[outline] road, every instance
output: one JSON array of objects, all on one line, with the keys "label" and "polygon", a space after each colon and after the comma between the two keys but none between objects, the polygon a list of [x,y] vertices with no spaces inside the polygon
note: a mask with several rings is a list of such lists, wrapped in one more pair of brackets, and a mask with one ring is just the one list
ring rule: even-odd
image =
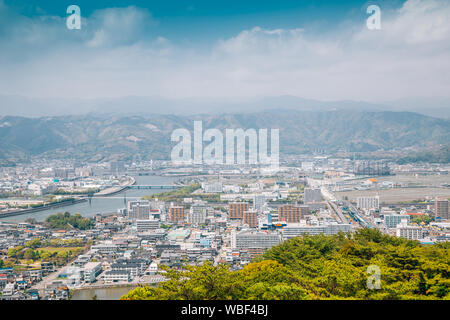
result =
[{"label": "road", "polygon": [[40,295],[44,289],[46,285],[52,282],[57,279],[60,274],[66,271],[66,269],[70,267],[72,263],[70,263],[58,269],[42,279],[42,280],[33,286],[32,285],[32,289],[36,289],[40,291]]},{"label": "road", "polygon": [[[53,272],[45,277],[39,282],[31,287],[33,288],[31,289],[36,289],[40,291],[40,295],[44,289],[46,285],[52,282],[57,279],[60,274],[64,273],[67,269],[67,268],[71,267],[73,262],[77,259],[79,255],[78,255],[65,265],[57,269]],[[79,254],[81,255],[87,252],[89,248],[85,248],[83,252]]]}]

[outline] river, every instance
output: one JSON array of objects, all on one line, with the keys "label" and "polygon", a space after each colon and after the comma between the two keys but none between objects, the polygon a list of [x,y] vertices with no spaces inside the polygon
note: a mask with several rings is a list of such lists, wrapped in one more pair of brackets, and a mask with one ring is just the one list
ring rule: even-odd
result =
[{"label": "river", "polygon": [[100,288],[92,289],[74,290],[71,300],[91,300],[96,295],[98,300],[119,300],[122,296],[126,294],[130,291],[136,288],[136,286],[131,286],[127,287],[122,287]]},{"label": "river", "polygon": [[[39,221],[44,221],[47,216],[55,214],[59,212],[69,212],[73,214],[78,213],[86,217],[91,217],[98,213],[103,214],[117,212],[117,210],[126,207],[126,200],[134,200],[139,199],[144,196],[167,191],[158,189],[150,190],[146,190],[130,189],[111,196],[104,197],[92,198],[90,202],[88,201],[72,205],[26,214],[10,217],[2,218],[1,221],[10,222],[21,222],[31,217]],[[168,185],[178,179],[175,177],[151,176],[136,176],[136,185]]]}]

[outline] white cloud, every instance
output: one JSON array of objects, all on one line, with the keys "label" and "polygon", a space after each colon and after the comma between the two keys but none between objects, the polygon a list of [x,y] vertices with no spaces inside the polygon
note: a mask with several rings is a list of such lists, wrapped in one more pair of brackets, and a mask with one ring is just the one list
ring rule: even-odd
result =
[{"label": "white cloud", "polygon": [[429,1],[413,0],[408,0],[399,12],[400,14],[398,19],[394,20],[390,25],[396,34],[403,35],[407,43],[425,43],[449,40],[450,38],[450,7],[448,2],[444,1],[428,0]]},{"label": "white cloud", "polygon": [[352,99],[357,100],[388,100],[414,96],[449,96],[450,75],[450,4],[443,1],[429,0],[408,0],[399,11],[382,13],[382,30],[369,31],[363,23],[338,32],[333,30],[328,34],[312,34],[302,29],[281,29],[267,30],[257,27],[239,33],[233,37],[216,41],[207,49],[190,49],[150,32],[156,23],[149,12],[133,7],[101,10],[86,18],[84,27],[78,34],[63,28],[65,24],[61,18],[51,17],[41,20],[22,18],[9,34],[9,44],[0,43],[2,75],[0,79],[0,93],[40,96],[96,97],[143,96],[161,96],[171,98],[196,97],[243,97],[281,95],[287,94],[322,100]]},{"label": "white cloud", "polygon": [[92,38],[87,43],[87,45],[95,47],[109,45],[107,46],[129,45],[139,41],[145,34],[146,28],[147,28],[155,23],[151,15],[148,11],[131,6],[126,8],[109,8],[97,11],[89,18],[87,29],[91,24],[95,30]]}]

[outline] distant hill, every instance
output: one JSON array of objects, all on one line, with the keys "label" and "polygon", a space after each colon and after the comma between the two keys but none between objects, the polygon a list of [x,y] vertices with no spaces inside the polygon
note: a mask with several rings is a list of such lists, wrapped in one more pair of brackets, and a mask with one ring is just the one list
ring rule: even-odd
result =
[{"label": "distant hill", "polygon": [[0,118],[0,162],[4,165],[19,160],[25,160],[33,156],[45,156],[51,158],[71,158],[93,161],[119,159],[130,160],[136,157],[143,159],[168,159],[173,145],[170,140],[171,132],[178,128],[185,128],[193,132],[193,120],[203,120],[204,129],[217,128],[223,131],[227,128],[267,128],[280,128],[280,153],[293,154],[312,152],[318,149],[328,153],[347,152],[369,152],[407,149],[419,152],[438,148],[443,145],[448,145],[450,140],[450,120],[435,118],[409,112],[341,110],[337,111],[313,111],[271,110],[271,111],[252,113],[232,113],[212,115],[179,116],[158,114],[132,115],[89,114],[85,115],[32,118],[9,116]]},{"label": "distant hill", "polygon": [[0,115],[7,115],[31,117],[75,115],[82,115],[90,113],[104,113],[120,115],[133,114],[173,114],[187,116],[198,114],[205,114],[218,115],[222,113],[253,113],[277,109],[300,111],[397,111],[414,112],[428,116],[450,119],[450,98],[413,98],[375,103],[349,100],[324,101],[309,99],[288,95],[260,97],[236,98],[170,98],[151,96],[130,96],[115,98],[98,98],[94,99],[78,98],[34,98],[18,95],[0,95]]}]

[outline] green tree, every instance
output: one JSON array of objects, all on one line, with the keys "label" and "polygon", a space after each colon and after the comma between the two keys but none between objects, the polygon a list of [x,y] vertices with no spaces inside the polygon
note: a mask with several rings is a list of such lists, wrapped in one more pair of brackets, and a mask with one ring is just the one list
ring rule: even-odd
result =
[{"label": "green tree", "polygon": [[22,246],[19,246],[12,248],[8,250],[8,257],[15,258],[19,259],[23,257],[23,251],[24,247]]},{"label": "green tree", "polygon": [[33,248],[34,249],[38,248],[42,246],[42,240],[40,238],[36,238],[36,239],[31,240],[27,242],[26,241],[25,247],[29,248]]},{"label": "green tree", "polygon": [[[353,233],[341,233],[330,236],[323,235],[296,237],[270,249],[239,271],[231,271],[227,265],[212,266],[209,262],[199,266],[186,266],[183,271],[168,270],[164,275],[169,279],[156,288],[140,287],[130,292],[121,299],[193,299],[197,300],[226,299],[402,299],[450,299],[450,243],[446,242],[435,245],[422,245],[418,242],[386,235],[374,229],[361,229]],[[380,276],[381,284],[380,289],[370,289],[367,284],[371,275],[368,271],[368,266],[377,266],[381,272]]]},{"label": "green tree", "polygon": [[25,222],[33,225],[37,224],[37,220],[34,218],[30,217],[26,219]]},{"label": "green tree", "polygon": [[421,216],[416,216],[412,217],[412,218],[410,222],[412,223],[428,225],[430,222],[434,221],[434,218],[428,215],[423,215]]},{"label": "green tree", "polygon": [[36,260],[39,256],[33,249],[29,248],[24,251],[24,253],[23,258],[27,260]]},{"label": "green tree", "polygon": [[45,221],[45,225],[52,229],[69,229],[74,228],[82,230],[90,229],[94,226],[94,222],[89,218],[85,218],[78,214],[72,215],[68,212],[63,213],[58,213],[54,215],[48,216]]}]

